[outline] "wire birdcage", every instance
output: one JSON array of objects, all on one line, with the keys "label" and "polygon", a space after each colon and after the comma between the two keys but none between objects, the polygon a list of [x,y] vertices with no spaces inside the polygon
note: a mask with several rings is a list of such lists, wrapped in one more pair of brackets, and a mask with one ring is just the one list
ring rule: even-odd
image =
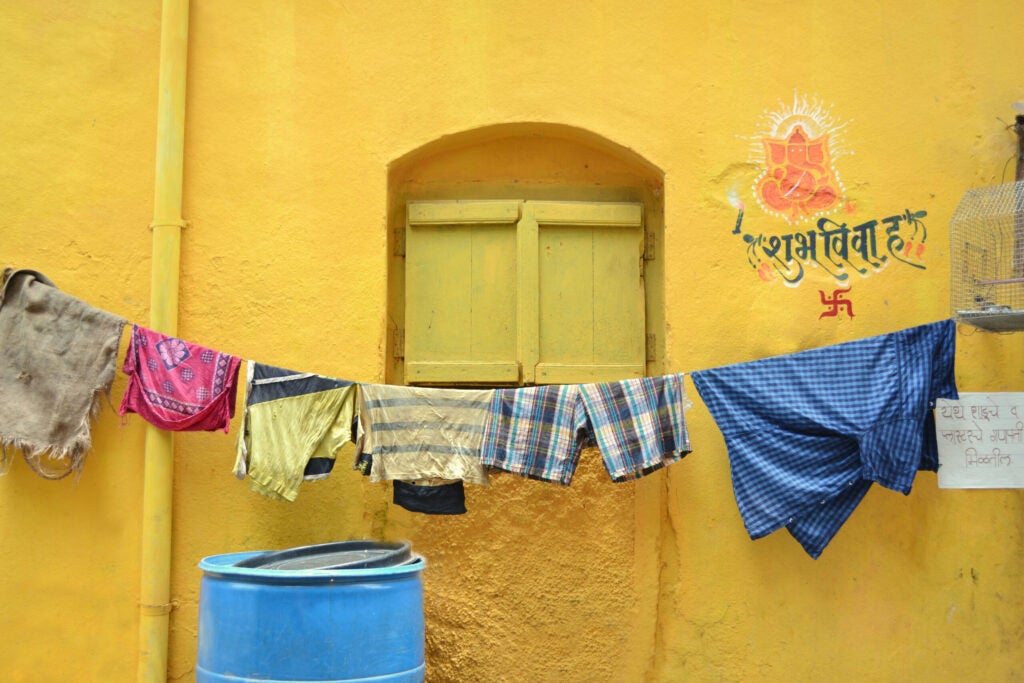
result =
[{"label": "wire birdcage", "polygon": [[967,190],[950,220],[951,256],[951,312],[957,320],[990,331],[1024,331],[1024,181]]}]

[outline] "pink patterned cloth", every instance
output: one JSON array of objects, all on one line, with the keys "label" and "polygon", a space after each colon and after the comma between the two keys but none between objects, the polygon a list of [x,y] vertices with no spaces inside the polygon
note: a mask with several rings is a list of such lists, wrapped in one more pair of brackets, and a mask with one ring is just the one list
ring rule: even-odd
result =
[{"label": "pink patterned cloth", "polygon": [[228,432],[230,420],[234,413],[240,358],[225,354],[135,325],[122,370],[130,377],[119,411],[121,415],[131,412],[136,413],[158,428],[170,431],[214,431],[218,429]]}]

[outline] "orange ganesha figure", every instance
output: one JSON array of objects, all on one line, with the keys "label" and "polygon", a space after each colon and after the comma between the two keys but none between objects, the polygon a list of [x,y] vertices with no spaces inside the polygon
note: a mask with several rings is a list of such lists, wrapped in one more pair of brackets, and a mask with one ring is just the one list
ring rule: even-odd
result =
[{"label": "orange ganesha figure", "polygon": [[757,192],[762,202],[770,209],[782,214],[790,214],[787,218],[792,221],[804,216],[810,216],[827,211],[840,203],[841,191],[832,169],[827,135],[811,140],[801,126],[797,125],[786,140],[767,138],[763,140],[766,156],[766,170],[757,184]]}]

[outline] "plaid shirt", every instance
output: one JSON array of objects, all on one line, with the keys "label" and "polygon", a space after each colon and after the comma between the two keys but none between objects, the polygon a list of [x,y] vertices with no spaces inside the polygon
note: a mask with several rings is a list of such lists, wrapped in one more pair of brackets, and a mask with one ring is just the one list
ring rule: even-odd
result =
[{"label": "plaid shirt", "polygon": [[600,449],[611,478],[615,481],[635,479],[680,459],[691,451],[684,415],[685,399],[681,374],[650,377],[607,383],[582,385],[580,389],[596,442]]},{"label": "plaid shirt", "polygon": [[692,373],[693,381],[724,436],[731,463],[734,493],[749,536],[757,539],[785,526],[811,556],[817,558],[874,483],[908,494],[917,469],[935,470],[938,464],[932,412],[936,398],[957,398],[954,380],[955,322],[948,320],[857,341]]},{"label": "plaid shirt", "polygon": [[496,393],[485,429],[481,460],[486,465],[506,470],[525,477],[570,485],[582,447],[600,446],[606,468],[614,481],[622,481],[637,478],[678,460],[690,451],[683,411],[685,399],[680,374],[599,384],[577,385],[554,385],[500,390]]},{"label": "plaid shirt", "polygon": [[578,387],[571,385],[548,385],[496,391],[484,430],[481,462],[485,465],[509,471],[521,476],[568,485],[571,481],[582,448],[590,444],[586,434],[587,419],[580,400]]}]

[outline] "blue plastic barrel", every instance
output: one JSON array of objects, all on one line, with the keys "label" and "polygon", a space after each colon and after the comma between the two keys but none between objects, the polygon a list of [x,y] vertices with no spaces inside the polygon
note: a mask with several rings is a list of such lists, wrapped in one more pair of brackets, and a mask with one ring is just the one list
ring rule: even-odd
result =
[{"label": "blue plastic barrel", "polygon": [[233,566],[260,553],[245,552],[206,557],[198,564],[203,573],[200,596],[196,679],[198,683],[285,682],[313,681],[326,682],[421,683],[425,677],[423,599],[421,573],[425,563],[419,556],[406,564],[361,569],[309,570],[283,570]]}]

